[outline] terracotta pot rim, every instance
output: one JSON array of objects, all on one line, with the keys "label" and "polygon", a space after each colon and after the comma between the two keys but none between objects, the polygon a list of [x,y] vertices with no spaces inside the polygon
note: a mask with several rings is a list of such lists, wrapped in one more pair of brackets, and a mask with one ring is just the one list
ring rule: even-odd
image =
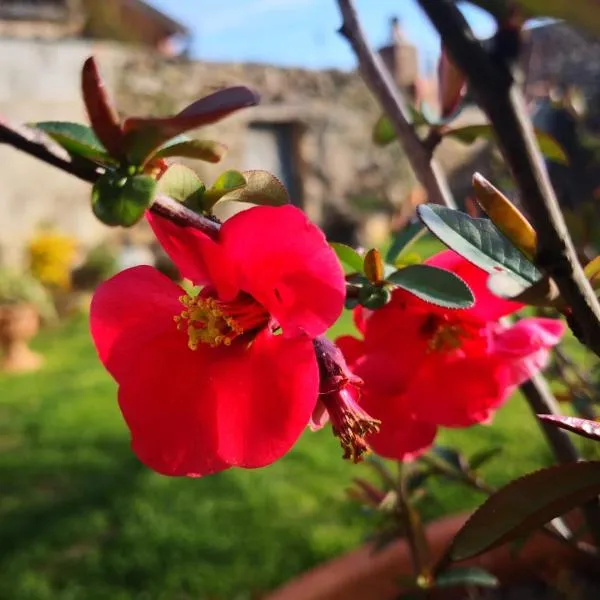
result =
[{"label": "terracotta pot rim", "polygon": [[[403,590],[398,582],[402,575],[412,574],[412,563],[407,543],[404,539],[399,539],[380,551],[373,552],[373,544],[368,543],[302,574],[265,596],[263,600],[394,600]],[[535,576],[549,563],[574,567],[580,557],[576,550],[541,533],[534,533],[516,554],[508,545],[493,550],[474,559],[457,563],[463,566],[479,566],[496,575],[502,583],[514,583]],[[425,524],[433,562],[441,557],[457,531],[470,516],[472,512],[462,512],[447,515]],[[434,597],[448,597],[450,590],[445,590]]]}]

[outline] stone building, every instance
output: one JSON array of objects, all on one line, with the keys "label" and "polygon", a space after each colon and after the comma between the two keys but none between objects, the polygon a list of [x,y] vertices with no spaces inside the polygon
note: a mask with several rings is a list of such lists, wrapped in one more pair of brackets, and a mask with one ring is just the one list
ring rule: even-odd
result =
[{"label": "stone building", "polygon": [[73,38],[108,40],[132,43],[149,48],[164,55],[171,56],[185,51],[190,36],[187,28],[151,6],[142,0],[0,0],[0,37],[25,39],[62,40]]},{"label": "stone building", "polygon": [[[159,48],[152,52],[109,41],[82,39],[84,28],[77,33],[0,36],[0,117],[10,121],[67,120],[86,122],[80,95],[79,72],[86,57],[94,53],[123,115],[164,115],[173,113],[195,99],[225,85],[244,84],[261,92],[261,106],[245,110],[196,134],[201,137],[218,139],[229,146],[229,155],[217,166],[195,162],[193,166],[209,184],[223,169],[266,169],[276,174],[286,184],[295,202],[334,237],[347,237],[355,222],[363,223],[368,215],[381,214],[384,222],[408,195],[415,182],[399,143],[382,149],[373,146],[370,132],[381,111],[357,74],[334,70],[314,71],[250,64],[217,64],[179,58],[166,60]],[[40,223],[51,222],[88,246],[115,232],[97,223],[89,208],[89,186],[8,147],[0,147],[0,250],[5,261],[18,262],[24,244]],[[391,43],[380,51],[383,59],[390,66],[400,86],[410,95],[426,86],[435,99],[435,85],[419,80],[416,50],[405,40],[396,21],[391,22]],[[436,154],[461,195],[468,189],[473,159],[489,164],[489,151],[481,144],[466,146],[446,140]],[[479,111],[469,110],[462,117],[469,122],[483,119]],[[121,0],[135,6],[145,4],[137,0]],[[21,0],[42,3],[47,0]]]}]

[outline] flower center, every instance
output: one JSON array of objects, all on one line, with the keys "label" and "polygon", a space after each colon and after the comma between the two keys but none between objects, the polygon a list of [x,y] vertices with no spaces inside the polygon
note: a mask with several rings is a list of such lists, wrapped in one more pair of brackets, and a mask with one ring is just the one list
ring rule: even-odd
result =
[{"label": "flower center", "polygon": [[214,348],[223,345],[228,346],[239,336],[266,326],[269,320],[269,315],[264,308],[248,295],[241,293],[237,298],[230,302],[223,302],[209,295],[201,295],[196,296],[184,295],[179,298],[184,308],[180,315],[174,317],[178,329],[187,331],[189,349],[196,350],[200,342]]},{"label": "flower center", "polygon": [[472,336],[465,325],[450,322],[447,316],[430,315],[423,324],[420,329],[421,334],[425,336],[428,340],[428,352],[449,352],[460,347],[465,339]]},{"label": "flower center", "polygon": [[380,422],[369,415],[358,405],[350,391],[344,387],[337,392],[322,394],[321,399],[328,412],[334,435],[339,439],[344,453],[343,458],[352,460],[353,464],[361,461],[364,454],[370,450],[365,440],[366,435],[378,433]]}]

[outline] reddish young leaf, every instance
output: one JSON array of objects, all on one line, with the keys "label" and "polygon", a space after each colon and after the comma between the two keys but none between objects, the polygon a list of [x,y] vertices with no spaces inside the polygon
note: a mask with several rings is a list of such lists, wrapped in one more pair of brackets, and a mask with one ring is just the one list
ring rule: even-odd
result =
[{"label": "reddish young leaf", "polygon": [[580,418],[558,415],[538,415],[539,419],[550,424],[589,439],[600,441],[600,422]]},{"label": "reddish young leaf", "polygon": [[455,64],[448,55],[446,50],[443,46],[438,66],[439,100],[442,118],[448,117],[455,113],[466,93],[466,79],[462,72],[457,68]]},{"label": "reddish young leaf", "polygon": [[131,163],[143,165],[161,145],[170,139],[187,131],[217,122],[232,113],[243,108],[255,105],[259,102],[258,94],[243,86],[237,86],[220,90],[193,103],[176,115],[171,117],[143,118],[134,117],[126,119],[124,123],[124,128],[126,139],[127,155]]},{"label": "reddish young leaf", "polygon": [[123,148],[123,133],[117,113],[113,106],[101,77],[95,60],[93,56],[85,61],[82,71],[82,90],[83,98],[90,122],[97,137],[112,156],[116,158],[122,158]]},{"label": "reddish young leaf", "polygon": [[600,461],[583,462],[562,464],[534,472],[513,481],[488,498],[483,505],[479,507],[456,535],[449,550],[449,556],[454,562],[474,557],[533,531],[573,508],[600,494]]}]

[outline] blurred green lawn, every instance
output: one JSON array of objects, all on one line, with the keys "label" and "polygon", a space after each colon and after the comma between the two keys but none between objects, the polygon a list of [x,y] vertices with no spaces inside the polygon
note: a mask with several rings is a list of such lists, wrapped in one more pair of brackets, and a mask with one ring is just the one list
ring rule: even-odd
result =
[{"label": "blurred green lawn", "polygon": [[[305,434],[291,454],[272,467],[254,471],[234,470],[198,480],[164,478],[142,467],[128,449],[128,435],[115,402],[115,386],[97,361],[83,318],[41,335],[35,346],[47,356],[47,365],[37,374],[0,377],[0,485],[0,597],[13,600],[132,599],[248,599],[327,559],[356,546],[369,531],[369,520],[344,494],[353,476],[365,474],[367,468],[342,462],[340,449],[328,430]],[[497,484],[547,461],[548,456],[526,407],[515,397],[498,415],[494,426],[443,433],[441,441],[459,445],[467,453],[492,445],[505,445],[505,453],[488,467],[489,479]],[[429,517],[475,506],[482,498],[451,483],[436,487],[434,496],[424,504]],[[340,326],[347,329],[350,321],[346,314]]]},{"label": "blurred green lawn", "polygon": [[[34,345],[48,358],[45,367],[37,374],[0,377],[0,596],[12,600],[142,600],[216,599],[241,600],[255,597],[307,569],[356,546],[369,533],[370,521],[344,493],[354,476],[367,474],[367,468],[341,461],[341,450],[329,430],[305,434],[292,452],[272,467],[253,471],[233,470],[202,479],[176,479],[159,476],[140,465],[129,449],[128,434],[117,407],[114,384],[97,361],[83,317],[41,335]],[[504,454],[489,465],[487,472],[490,483],[501,483],[550,460],[538,431],[521,398],[515,397],[500,411],[493,426],[443,432],[439,441],[458,446],[468,454],[490,446],[505,446]],[[423,506],[428,517],[476,506],[483,498],[454,484],[436,485]],[[333,330],[335,335],[352,329],[350,315],[346,313]],[[419,250],[428,253],[438,248],[425,240]]]}]

